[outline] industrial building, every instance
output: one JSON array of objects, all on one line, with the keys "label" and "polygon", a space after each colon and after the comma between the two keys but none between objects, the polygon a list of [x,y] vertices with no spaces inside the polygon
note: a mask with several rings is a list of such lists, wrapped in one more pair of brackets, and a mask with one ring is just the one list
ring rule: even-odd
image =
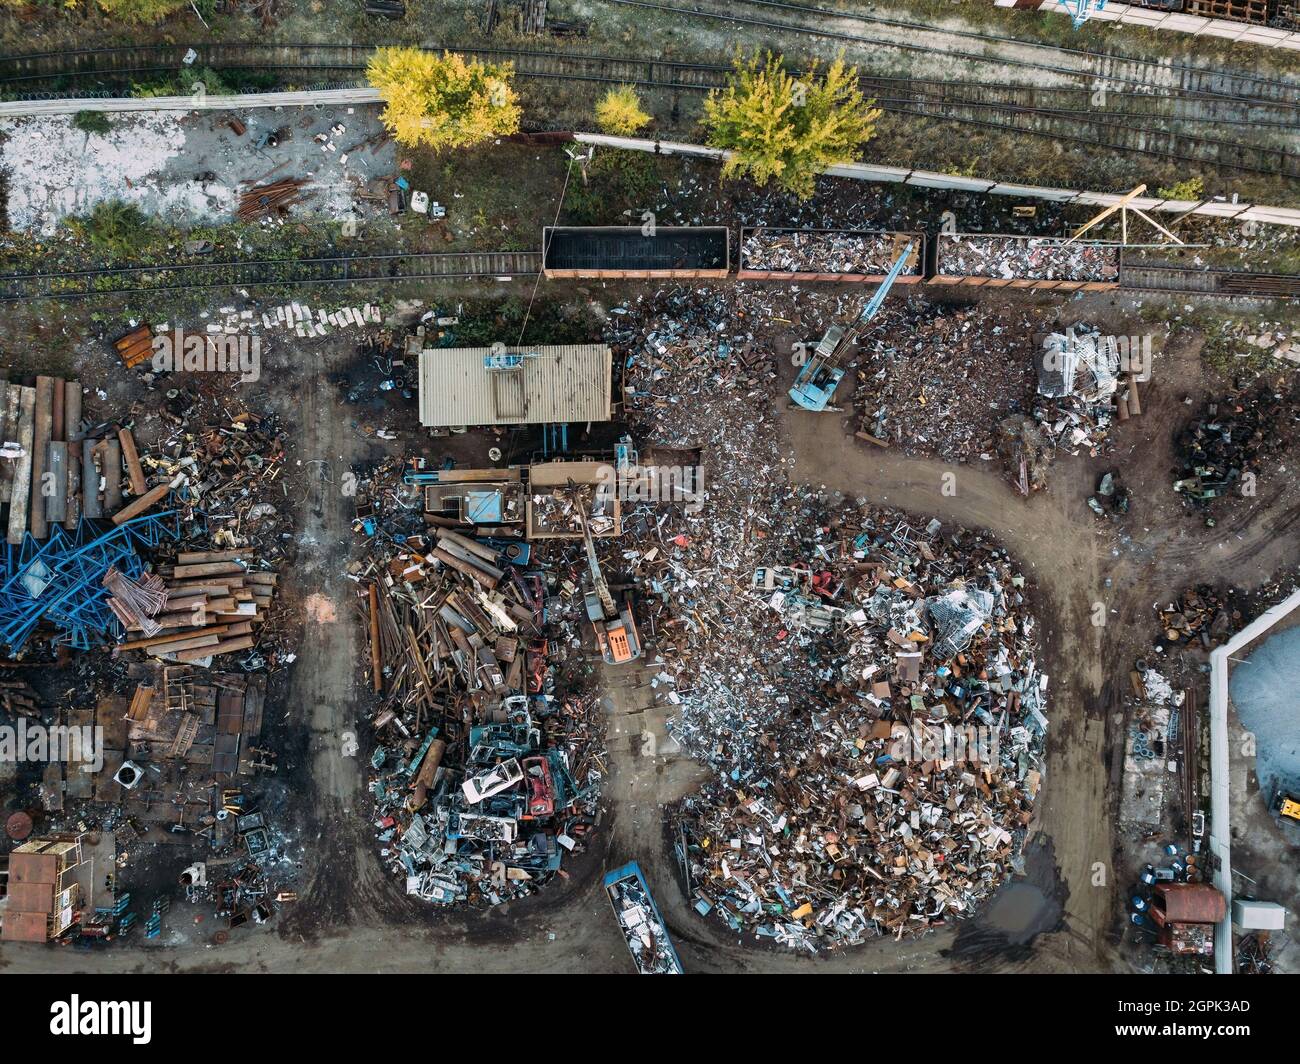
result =
[{"label": "industrial building", "polygon": [[611,350],[604,343],[536,347],[506,352],[501,345],[490,348],[427,348],[420,353],[419,410],[421,425],[431,428],[470,426],[518,425],[608,421],[611,416]]}]

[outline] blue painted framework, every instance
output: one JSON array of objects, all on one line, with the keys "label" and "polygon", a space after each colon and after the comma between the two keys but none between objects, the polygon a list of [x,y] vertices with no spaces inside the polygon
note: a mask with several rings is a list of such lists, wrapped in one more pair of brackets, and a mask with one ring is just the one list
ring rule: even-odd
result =
[{"label": "blue painted framework", "polygon": [[[103,531],[104,523],[82,518],[72,534],[56,524],[47,540],[40,542],[27,533],[20,546],[8,545],[3,555],[3,583],[0,587],[0,644],[17,656],[41,621],[48,620],[61,630],[55,641],[82,650],[113,641],[123,628],[107,604],[109,593],[101,581],[110,567],[115,567],[131,578],[138,578],[145,567],[138,551],[156,547],[166,536],[178,541],[183,524],[192,523],[177,509],[141,517]],[[47,585],[35,596],[24,581],[25,576],[45,580]]]}]

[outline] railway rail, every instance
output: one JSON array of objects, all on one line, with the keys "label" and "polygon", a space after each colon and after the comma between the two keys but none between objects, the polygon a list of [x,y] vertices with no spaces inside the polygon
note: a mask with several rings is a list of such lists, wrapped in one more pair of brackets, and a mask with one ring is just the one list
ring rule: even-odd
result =
[{"label": "railway rail", "polygon": [[[1300,177],[1300,154],[1281,148],[1243,142],[1245,128],[1291,132],[1300,123],[1292,105],[1262,104],[1221,99],[1156,96],[1141,92],[1109,94],[1106,99],[1124,104],[1100,109],[1091,105],[1096,90],[868,76],[861,77],[863,91],[892,113],[1005,130],[1112,150],[1274,176]],[[215,70],[290,74],[362,71],[372,50],[362,45],[251,43],[210,45],[161,45],[0,56],[0,88],[36,99],[56,95],[31,88],[43,81],[92,78],[123,79],[175,73],[192,47],[197,56],[193,66]],[[460,50],[484,59],[510,59],[522,77],[634,84],[659,90],[701,92],[724,85],[728,66],[525,49],[473,48]],[[1231,127],[1232,139],[1176,132],[1168,128],[1168,123],[1219,124]]]},{"label": "railway rail", "polygon": [[1243,298],[1300,298],[1300,275],[1271,274],[1224,270],[1195,270],[1170,265],[1144,264],[1130,264],[1125,262],[1121,272],[1121,289]]},{"label": "railway rail", "polygon": [[[306,285],[537,277],[542,267],[541,251],[514,252],[386,253],[284,260],[248,260],[92,269],[45,273],[0,274],[0,303],[40,299],[75,300],[96,296],[153,294],[190,289],[241,288]],[[1120,290],[1189,294],[1226,298],[1300,298],[1300,275],[1265,274],[1219,270],[1193,270],[1167,265],[1125,265],[1121,269]]]},{"label": "railway rail", "polygon": [[102,295],[156,293],[193,289],[234,288],[407,281],[535,277],[541,270],[541,252],[463,252],[455,253],[388,253],[294,259],[266,259],[89,269],[46,273],[0,274],[0,303],[42,299],[71,300]]},{"label": "railway rail", "polygon": [[[694,0],[690,7],[647,0],[602,0],[606,3],[678,15],[690,19],[711,19],[772,32],[786,32],[918,53],[941,51],[946,55],[969,61],[1050,72],[1071,77],[1150,87],[1173,93],[1300,103],[1300,83],[1255,75],[1062,47],[1052,44],[970,30],[954,29],[901,19],[780,0]],[[988,48],[1021,51],[1044,51],[1067,62],[1037,62],[1012,56],[937,46],[935,38],[944,36],[961,40],[970,40]],[[803,25],[733,13],[736,6],[757,7],[808,20]],[[829,28],[835,21],[879,26],[900,32],[894,35],[855,33]],[[924,43],[912,43],[918,33],[931,38]]]}]

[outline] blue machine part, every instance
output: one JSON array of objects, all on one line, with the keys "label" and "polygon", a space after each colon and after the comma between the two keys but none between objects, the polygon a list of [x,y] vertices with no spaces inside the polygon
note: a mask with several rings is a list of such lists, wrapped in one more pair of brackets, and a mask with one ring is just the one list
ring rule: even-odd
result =
[{"label": "blue machine part", "polygon": [[1106,4],[1106,0],[1062,0],[1071,16],[1073,27],[1077,29],[1090,19],[1093,13],[1103,10]]},{"label": "blue machine part", "polygon": [[900,254],[849,330],[834,326],[828,330],[814,353],[804,365],[789,392],[790,398],[798,405],[815,413],[826,409],[846,370],[841,363],[845,351],[856,341],[859,330],[874,318],[896,280],[900,276],[912,255],[913,245],[910,241]]}]

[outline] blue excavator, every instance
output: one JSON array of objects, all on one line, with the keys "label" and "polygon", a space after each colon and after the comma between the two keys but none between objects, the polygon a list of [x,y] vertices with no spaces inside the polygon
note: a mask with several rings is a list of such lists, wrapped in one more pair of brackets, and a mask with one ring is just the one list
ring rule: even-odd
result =
[{"label": "blue excavator", "polygon": [[876,315],[890,289],[906,267],[913,253],[913,244],[909,242],[854,322],[848,327],[830,326],[801,370],[789,394],[793,402],[810,411],[820,412],[826,409],[844,374],[846,357],[857,343],[866,326]]}]

